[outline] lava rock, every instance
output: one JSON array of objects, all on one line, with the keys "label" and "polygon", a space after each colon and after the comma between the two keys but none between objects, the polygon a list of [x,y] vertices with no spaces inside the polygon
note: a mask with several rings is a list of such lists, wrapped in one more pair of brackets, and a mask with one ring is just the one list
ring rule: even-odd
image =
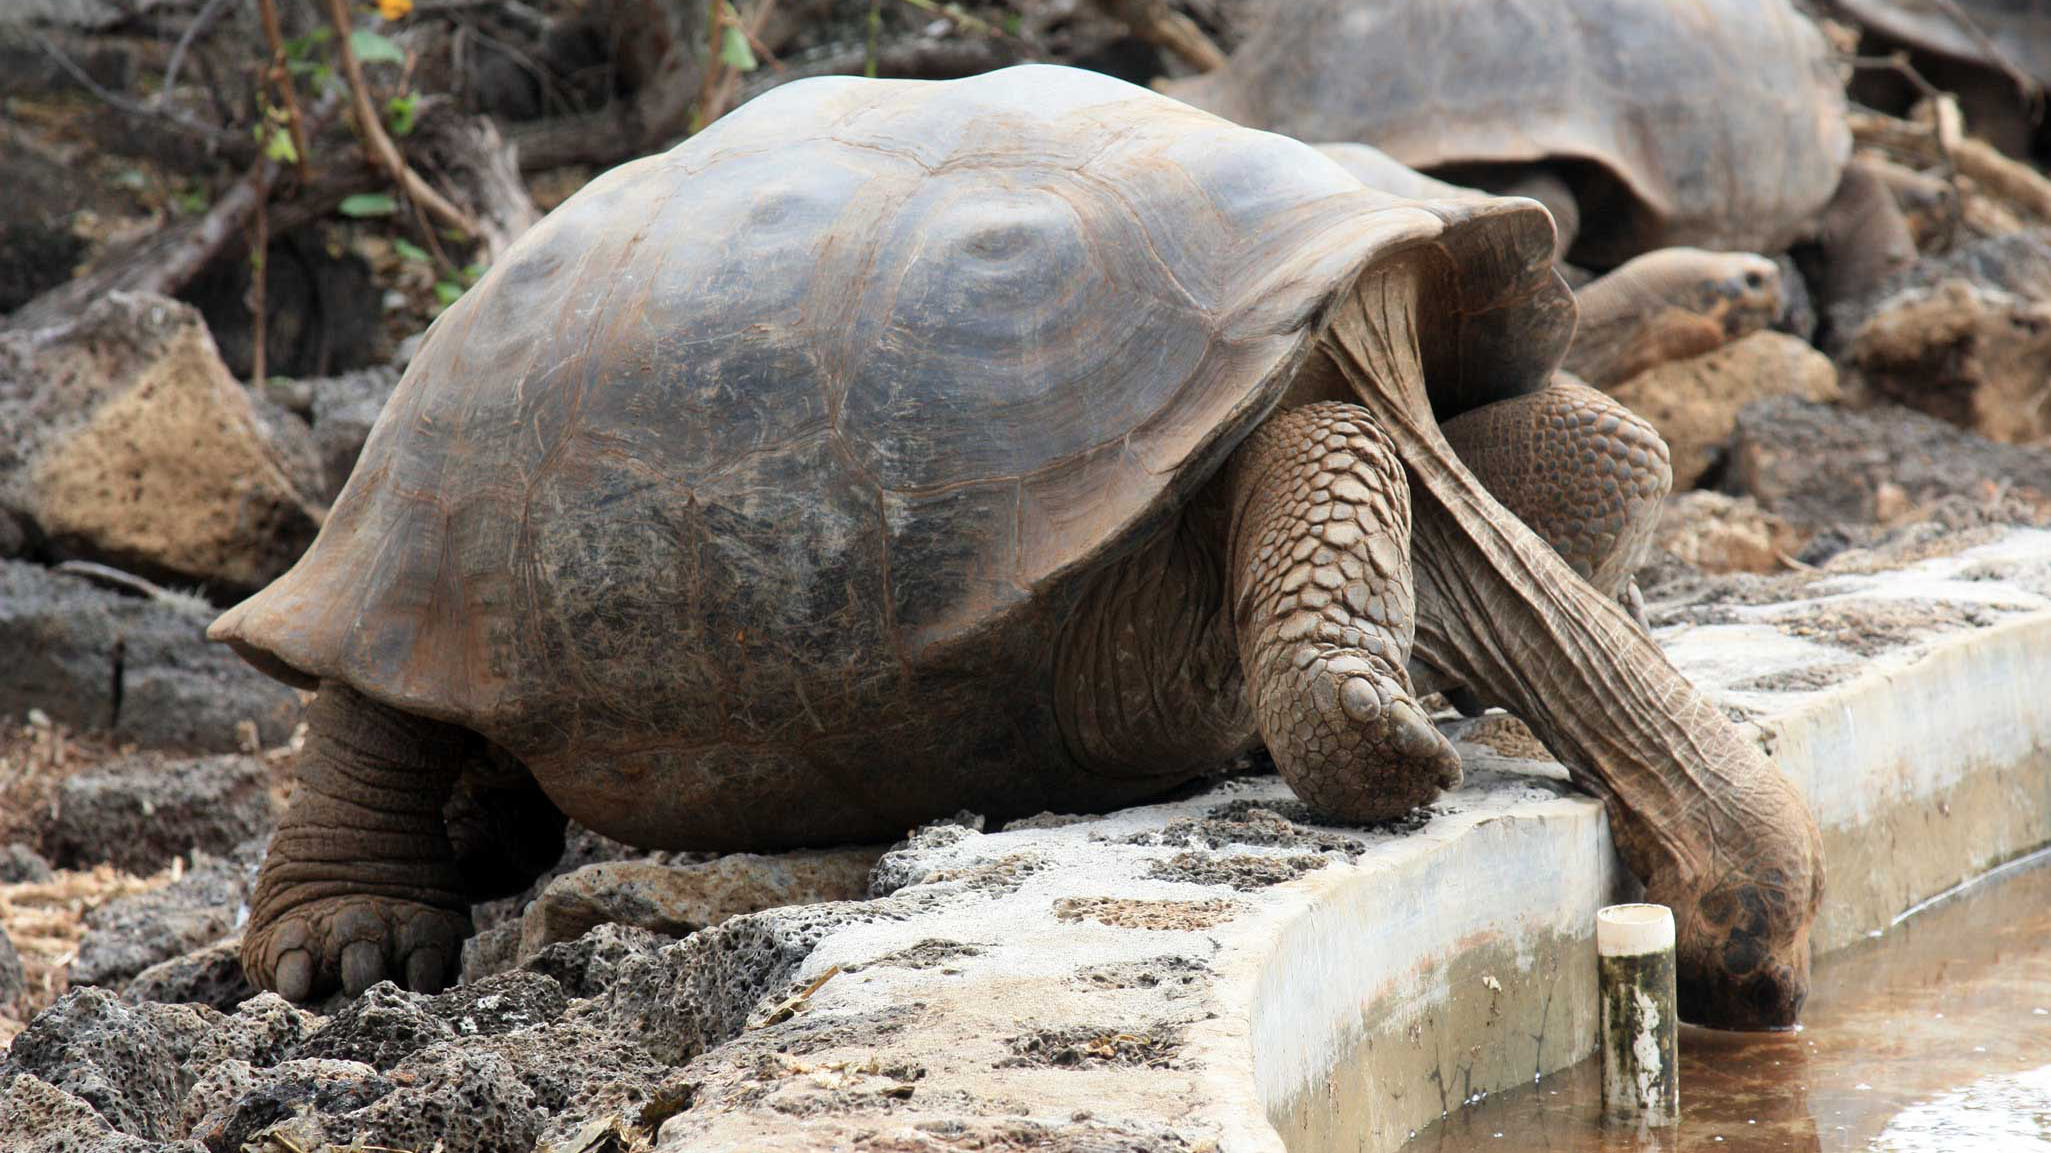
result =
[{"label": "lava rock", "polygon": [[1839,399],[1838,372],[1830,360],[1801,339],[1778,331],[1758,332],[1703,355],[1657,365],[1608,391],[1634,412],[1652,423],[1670,448],[1675,492],[1691,489],[1723,456],[1741,411],[1750,404],[1769,396],[1790,395],[1817,402]]},{"label": "lava rock", "polygon": [[1877,523],[1949,496],[1985,503],[2004,495],[2016,503],[2051,509],[2051,448],[2000,444],[1963,431],[1944,421],[1892,404],[1858,412],[1786,397],[1751,405],[1738,417],[1725,489],[1754,497],[1761,508],[1800,528],[1821,529],[1835,525]]},{"label": "lava rock", "polygon": [[311,447],[259,415],[249,395],[224,366],[200,313],[182,303],[149,294],[115,292],[95,303],[74,320],[54,328],[0,333],[0,426],[23,432],[0,446],[0,506],[26,521],[52,554],[98,559],[145,573],[215,583],[232,590],[254,590],[282,573],[312,541],[325,511],[295,480],[292,460],[312,460]]},{"label": "lava rock", "polygon": [[36,1017],[14,1041],[0,1070],[0,1088],[26,1073],[82,1100],[110,1125],[126,1134],[165,1141],[175,1136],[182,1100],[204,1071],[231,1057],[261,1065],[274,1064],[310,1036],[317,1019],[272,995],[260,995],[229,1016],[203,1006],[124,1003],[107,989],[74,989]]},{"label": "lava rock", "polygon": [[562,987],[551,977],[538,972],[514,970],[471,985],[460,986],[434,997],[429,1011],[450,1023],[458,1037],[495,1036],[552,1022],[562,1017],[569,1004]]},{"label": "lava rock", "polygon": [[[215,945],[240,927],[265,843],[252,840],[225,858],[197,857],[193,869],[180,880],[162,888],[117,898],[86,913],[86,931],[68,977],[73,985],[120,985],[150,968]],[[228,1009],[245,997],[224,1005],[214,996],[137,995],[130,999],[166,1001],[193,1000]],[[180,977],[176,970],[158,972],[144,988],[171,987],[164,983]],[[184,968],[189,979],[197,979],[209,962],[199,959]]]},{"label": "lava rock", "polygon": [[47,839],[60,863],[72,867],[107,862],[137,874],[148,874],[193,850],[225,854],[247,841],[267,835],[275,824],[269,769],[261,759],[243,754],[170,761],[146,755],[110,762],[97,769],[67,779],[60,788],[57,817]]},{"label": "lava rock", "polygon": [[1796,556],[1808,542],[1808,534],[1797,531],[1781,518],[1765,511],[1751,497],[1735,497],[1713,491],[1699,490],[1675,495],[1664,504],[1654,539],[1654,550],[1703,573],[1772,573],[1788,568],[1785,558]]},{"label": "lava rock", "polygon": [[638,1043],[660,1060],[679,1065],[741,1032],[749,1017],[770,994],[783,994],[797,968],[827,934],[849,924],[903,918],[915,906],[901,897],[878,900],[794,906],[734,917],[653,953],[628,955],[620,961],[617,974],[605,996],[592,1010],[612,1034]]},{"label": "lava rock", "polygon": [[607,922],[634,925],[672,936],[683,936],[737,915],[774,907],[861,898],[867,892],[870,872],[880,852],[875,849],[841,849],[764,855],[732,854],[701,863],[672,866],[643,861],[604,862],[583,867],[553,881],[523,914],[519,954],[524,960],[551,944],[574,940],[596,925]]},{"label": "lava rock", "polygon": [[346,1003],[298,1054],[304,1057],[359,1062],[386,1071],[413,1053],[438,1042],[453,1039],[457,1032],[451,1023],[435,1013],[434,998],[402,990],[389,980],[372,986],[354,1000]]},{"label": "lava rock", "polygon": [[33,1075],[22,1074],[0,1093],[0,1147],[12,1153],[209,1153],[205,1146],[189,1140],[166,1144],[116,1131],[92,1106],[79,1097],[62,1090]]},{"label": "lava rock", "polygon": [[52,871],[47,861],[37,852],[25,844],[14,842],[0,848],[0,884],[17,883],[39,883],[52,879]]},{"label": "lava rock", "polygon": [[131,1002],[196,1003],[229,1012],[258,994],[246,978],[240,958],[241,935],[235,934],[199,949],[159,962],[141,971],[122,990],[123,998]]},{"label": "lava rock", "polygon": [[289,738],[303,711],[298,693],[256,671],[225,646],[207,642],[204,634],[214,610],[198,598],[170,594],[152,597],[129,595],[101,587],[84,578],[17,561],[0,559],[0,651],[12,655],[0,668],[0,714],[23,714],[34,707],[63,723],[150,747],[210,752],[238,751],[237,724],[251,721],[265,745],[280,745]]},{"label": "lava rock", "polygon": [[574,941],[551,944],[521,964],[524,969],[553,978],[568,996],[585,999],[602,997],[614,986],[629,958],[652,958],[657,951],[671,942],[668,938],[641,927],[608,923],[597,926]]},{"label": "lava rock", "polygon": [[1996,440],[2019,444],[2039,441],[2051,432],[2051,414],[2043,406],[2047,365],[2051,365],[2051,230],[2035,228],[1980,240],[1952,252],[1920,261],[1885,294],[1834,317],[1847,345],[1846,356],[1862,385],[1875,396],[1913,407]]},{"label": "lava rock", "polygon": [[390,367],[375,367],[311,381],[311,414],[313,422],[313,440],[321,461],[323,499],[333,501],[345,484],[376,421],[398,383],[400,370]]},{"label": "lava rock", "polygon": [[10,1010],[18,1004],[26,988],[26,977],[18,955],[4,927],[0,925],[0,1011]]},{"label": "lava rock", "polygon": [[394,1084],[369,1066],[358,1062],[320,1059],[289,1060],[268,1068],[253,1068],[248,1062],[230,1059],[215,1066],[197,1081],[183,1104],[182,1128],[212,1151],[285,1146],[266,1141],[261,1136],[272,1127],[307,1113],[317,1116],[353,1113],[374,1103],[392,1092]]}]

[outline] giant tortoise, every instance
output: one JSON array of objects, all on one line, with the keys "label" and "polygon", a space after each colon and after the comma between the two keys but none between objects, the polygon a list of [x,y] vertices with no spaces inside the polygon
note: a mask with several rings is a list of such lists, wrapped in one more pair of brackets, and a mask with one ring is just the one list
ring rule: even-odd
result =
[{"label": "giant tortoise", "polygon": [[1262,739],[1297,792],[1340,819],[1372,820],[1414,807],[1457,775],[1457,756],[1412,698],[1410,656],[1512,707],[1611,809],[1618,844],[1653,898],[1676,908],[1687,1012],[1709,1024],[1782,1026],[1798,1012],[1822,876],[1818,832],[1797,792],[1625,616],[1492,498],[1449,449],[1437,422],[1495,402],[1526,406],[1520,436],[1592,491],[1662,464],[1637,427],[1546,388],[1574,325],[1572,299],[1550,263],[1551,221],[1527,199],[1406,202],[1366,189],[1312,149],[1096,74],[1035,65],[949,82],[817,78],[774,89],[674,149],[599,177],[531,231],[429,331],[314,546],[289,573],[215,622],[211,633],[286,682],[317,689],[296,794],[268,851],[242,950],[252,980],[296,998],[391,977],[425,990],[448,980],[474,895],[525,883],[490,828],[546,829],[555,810],[635,845],[733,851],[890,838],[921,820],[967,808],[995,816],[1116,807],[1213,771]]},{"label": "giant tortoise", "polygon": [[1814,24],[1782,0],[1268,0],[1255,29],[1217,71],[1160,85],[1168,93],[1243,124],[1309,140],[1370,143],[1403,164],[1452,182],[1540,198],[1559,220],[1563,255],[1605,269],[1656,248],[1682,246],[1778,254],[1798,240],[1821,237],[1841,283],[1870,284],[1915,254],[1877,176],[1853,164],[1842,81],[1826,42]]}]

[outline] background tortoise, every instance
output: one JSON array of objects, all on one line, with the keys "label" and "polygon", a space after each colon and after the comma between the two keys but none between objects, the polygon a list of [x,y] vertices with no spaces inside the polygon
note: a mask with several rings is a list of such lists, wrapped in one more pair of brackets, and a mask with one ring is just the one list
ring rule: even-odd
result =
[{"label": "background tortoise", "polygon": [[1163,91],[1241,123],[1309,140],[1370,143],[1402,163],[1451,182],[1539,198],[1559,221],[1563,255],[1595,268],[1609,268],[1653,249],[1678,246],[1775,254],[1816,233],[1827,209],[1861,226],[1829,229],[1829,260],[1845,283],[1870,284],[1915,254],[1878,178],[1847,162],[1851,149],[1842,80],[1819,29],[1783,0],[1701,0],[1689,3],[1595,0],[1290,0],[1266,6],[1255,30],[1216,72],[1160,84]]},{"label": "background tortoise", "polygon": [[[419,989],[447,980],[478,875],[515,888],[469,820],[444,816],[461,781],[534,779],[551,802],[601,832],[642,845],[728,849],[887,839],[919,819],[968,807],[996,816],[1120,805],[1213,770],[1263,736],[1290,783],[1314,803],[1357,819],[1402,812],[1457,774],[1457,757],[1410,698],[1403,660],[1415,655],[1517,710],[1612,807],[1618,843],[1655,898],[1676,906],[1690,1015],[1722,1024],[1785,1024],[1800,1005],[1821,875],[1817,830],[1794,789],[1623,615],[1487,494],[1447,447],[1433,416],[1543,392],[1574,323],[1543,213],[1519,200],[1405,203],[1368,190],[1304,144],[1240,128],[1115,79],[1029,66],[948,82],[815,79],[777,88],[674,149],[601,176],[524,237],[428,334],[314,546],[290,573],[219,619],[210,632],[293,684],[319,685],[297,792],[266,858],[242,952],[253,981],[299,998],[392,975]],[[1601,416],[1549,445],[1586,469],[1614,473],[1643,451]]]}]

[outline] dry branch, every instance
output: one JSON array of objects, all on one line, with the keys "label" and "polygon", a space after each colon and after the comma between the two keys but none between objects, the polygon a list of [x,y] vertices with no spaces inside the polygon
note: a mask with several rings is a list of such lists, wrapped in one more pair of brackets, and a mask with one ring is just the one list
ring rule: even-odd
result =
[{"label": "dry branch", "polygon": [[1166,0],[1100,0],[1113,17],[1123,22],[1142,40],[1172,52],[1200,73],[1216,70],[1226,64],[1226,55],[1188,15],[1173,9]]},{"label": "dry branch", "polygon": [[399,189],[440,222],[470,235],[477,234],[477,226],[467,213],[444,197],[409,167],[384,129],[350,41],[352,26],[345,0],[327,0],[330,18],[336,33],[336,50],[352,100],[354,117],[368,153],[389,175]]},{"label": "dry branch", "polygon": [[1940,163],[1947,154],[1961,176],[1972,179],[1985,194],[2001,199],[2042,220],[2051,220],[2051,181],[2028,166],[2006,156],[1990,144],[1959,134],[1955,119],[1942,113],[1942,100],[1933,125],[1914,122],[1867,110],[1853,110],[1848,117],[1856,143],[1931,163]]}]

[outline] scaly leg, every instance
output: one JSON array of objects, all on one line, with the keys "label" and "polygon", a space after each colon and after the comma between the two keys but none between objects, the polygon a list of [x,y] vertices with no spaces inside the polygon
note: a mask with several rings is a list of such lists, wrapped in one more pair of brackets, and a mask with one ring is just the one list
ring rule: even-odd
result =
[{"label": "scaly leg", "polygon": [[1441,429],[1461,460],[1489,493],[1553,547],[1575,572],[1600,591],[1631,607],[1634,573],[1645,561],[1672,478],[1669,449],[1652,425],[1604,393],[1561,374],[1541,391],[1486,405],[1446,422]]},{"label": "scaly leg", "polygon": [[1416,702],[1406,668],[1415,623],[1409,552],[1410,498],[1404,471],[1385,435],[1359,406],[1328,401],[1283,411],[1269,418],[1236,452],[1229,481],[1233,511],[1229,557],[1240,659],[1259,728],[1283,777],[1305,802],[1344,819],[1363,822],[1390,819],[1416,807],[1459,781],[1459,757]]},{"label": "scaly leg", "polygon": [[458,961],[461,941],[470,933],[469,898],[450,844],[442,814],[473,738],[466,730],[397,712],[327,681],[308,713],[308,739],[297,769],[298,787],[263,863],[242,948],[243,964],[252,984],[301,1002],[339,986],[352,996],[388,976],[415,991],[436,992],[446,985]]}]

